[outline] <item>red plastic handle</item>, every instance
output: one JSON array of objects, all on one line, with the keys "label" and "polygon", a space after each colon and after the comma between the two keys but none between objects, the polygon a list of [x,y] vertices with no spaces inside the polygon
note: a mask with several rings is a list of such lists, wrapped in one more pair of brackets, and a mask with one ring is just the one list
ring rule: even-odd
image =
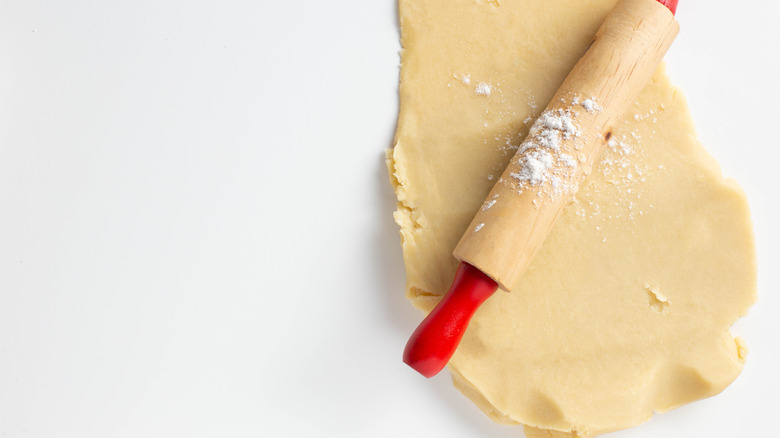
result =
[{"label": "red plastic handle", "polygon": [[417,328],[410,338],[406,346],[403,357],[403,361],[424,376],[429,378],[437,374],[447,363],[454,353],[462,337],[469,322],[479,306],[493,294],[498,288],[497,283],[476,268],[461,261],[449,291],[439,303],[428,315]]}]

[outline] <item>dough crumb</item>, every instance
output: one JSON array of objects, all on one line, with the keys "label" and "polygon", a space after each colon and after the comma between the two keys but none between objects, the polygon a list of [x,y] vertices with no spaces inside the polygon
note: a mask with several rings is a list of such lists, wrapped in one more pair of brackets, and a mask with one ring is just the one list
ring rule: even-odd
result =
[{"label": "dough crumb", "polygon": [[647,291],[650,305],[654,310],[661,312],[665,311],[669,305],[669,301],[667,297],[660,292],[660,288],[654,287],[647,283],[645,283],[645,290]]},{"label": "dough crumb", "polygon": [[747,345],[742,337],[738,336],[734,338],[734,339],[737,349],[737,353],[739,358],[744,361],[746,359],[749,352]]}]

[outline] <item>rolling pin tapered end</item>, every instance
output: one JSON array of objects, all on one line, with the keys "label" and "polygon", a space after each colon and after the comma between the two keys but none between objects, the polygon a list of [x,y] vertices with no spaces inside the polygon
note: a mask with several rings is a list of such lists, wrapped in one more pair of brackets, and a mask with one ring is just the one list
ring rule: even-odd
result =
[{"label": "rolling pin tapered end", "polygon": [[428,378],[432,377],[444,368],[456,350],[469,322],[479,306],[497,290],[498,284],[476,268],[466,263],[461,262],[449,291],[417,328],[408,341],[403,356],[403,361],[424,376]]}]

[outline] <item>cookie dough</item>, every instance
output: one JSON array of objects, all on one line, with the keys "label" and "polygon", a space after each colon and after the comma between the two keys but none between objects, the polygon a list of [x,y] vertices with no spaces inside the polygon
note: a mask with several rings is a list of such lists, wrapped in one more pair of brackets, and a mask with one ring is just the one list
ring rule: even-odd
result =
[{"label": "cookie dough", "polygon": [[[756,301],[755,251],[746,197],[733,181],[723,179],[717,164],[698,143],[684,99],[660,69],[616,128],[609,146],[555,226],[512,293],[497,293],[479,309],[449,366],[455,385],[497,422],[526,424],[526,436],[589,436],[638,425],[657,413],[720,392],[740,373],[746,350],[741,340],[732,338],[728,328]],[[510,0],[399,0],[402,35],[401,105],[394,148],[387,159],[398,200],[396,220],[400,226],[407,276],[407,296],[416,307],[429,312],[447,290],[458,264],[450,253],[532,124],[584,50],[616,0]]]}]

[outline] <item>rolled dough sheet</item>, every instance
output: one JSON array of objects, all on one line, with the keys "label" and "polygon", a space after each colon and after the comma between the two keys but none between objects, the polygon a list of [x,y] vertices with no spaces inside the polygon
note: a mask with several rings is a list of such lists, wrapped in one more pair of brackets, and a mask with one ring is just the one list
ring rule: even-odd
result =
[{"label": "rolled dough sheet", "polygon": [[[746,350],[741,340],[733,338],[728,329],[756,300],[756,262],[750,215],[745,197],[735,182],[723,178],[718,166],[698,142],[682,93],[672,86],[661,68],[614,131],[614,139],[554,228],[517,288],[510,293],[496,293],[477,313],[449,366],[455,386],[497,422],[526,425],[527,437],[589,436],[633,426],[648,420],[652,415],[721,392],[741,371]],[[398,199],[397,221],[400,226],[407,277],[407,296],[417,308],[429,312],[447,290],[458,264],[450,253],[530,127],[586,47],[615,0],[399,0],[402,37],[401,104],[394,149],[388,153],[388,164]]]}]

